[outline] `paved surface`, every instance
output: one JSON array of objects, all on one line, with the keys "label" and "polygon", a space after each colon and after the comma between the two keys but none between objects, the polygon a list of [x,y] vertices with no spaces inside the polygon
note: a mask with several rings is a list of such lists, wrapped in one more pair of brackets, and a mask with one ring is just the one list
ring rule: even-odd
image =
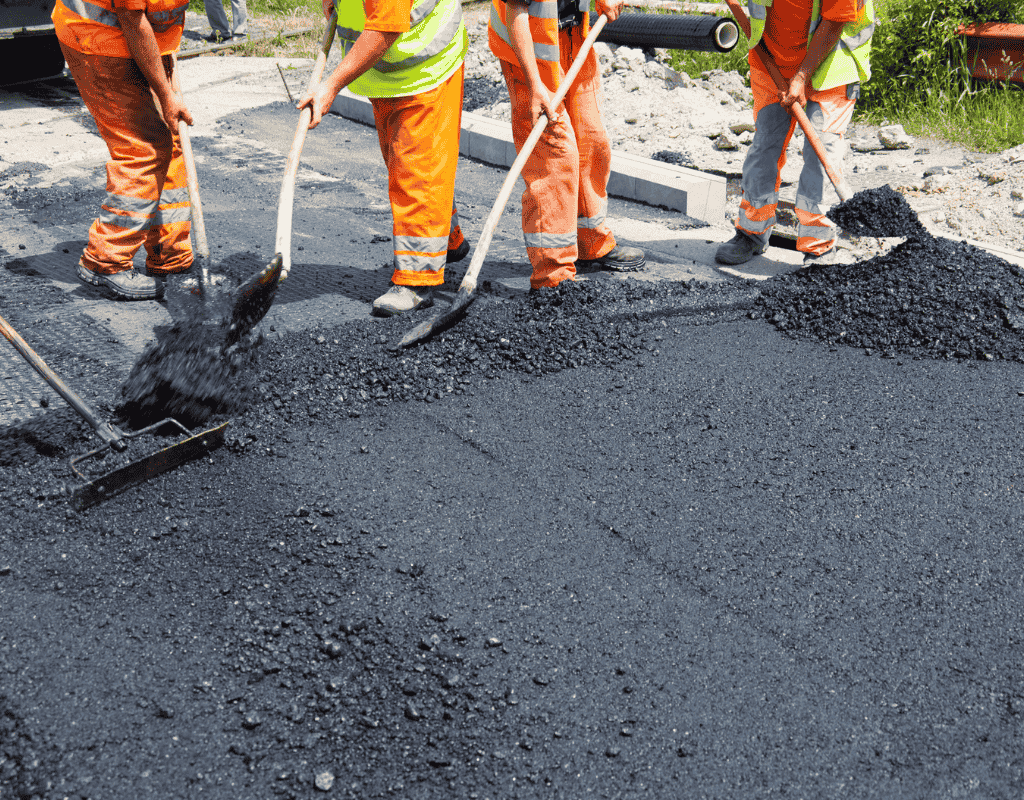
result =
[{"label": "paved surface", "polygon": [[[435,404],[396,403],[352,417],[275,416],[267,402],[239,428],[250,438],[80,516],[36,486],[58,461],[44,452],[56,434],[38,432],[4,469],[8,516],[0,524],[0,733],[0,788],[31,797],[315,797],[315,775],[335,775],[331,797],[1016,798],[1024,792],[1021,538],[1021,365],[884,359],[785,338],[764,323],[732,316],[728,322],[668,320],[643,327],[644,353],[617,366],[569,370],[541,379],[506,373]],[[35,94],[0,95],[3,196],[4,290],[24,334],[90,397],[105,401],[153,331],[172,320],[174,306],[115,303],[75,283],[71,272],[102,187],[103,152],[61,84]],[[389,275],[389,216],[373,131],[335,118],[310,137],[296,197],[294,270],[266,327],[275,334],[362,318]],[[200,120],[194,136],[217,271],[236,279],[270,258],[279,177],[295,114],[274,99],[281,83],[274,66],[240,61],[237,73],[187,72],[184,85]],[[651,279],[719,279],[710,257],[727,229],[673,230],[673,213],[612,202],[621,238],[649,248]],[[497,298],[523,292],[527,276],[516,205],[510,203],[484,271]],[[5,359],[5,419],[74,427],[69,411]],[[342,327],[330,338],[281,336],[269,345],[312,371],[348,362]],[[472,240],[504,175],[464,161],[458,203]],[[758,269],[787,270],[791,254],[774,250]],[[277,388],[301,398],[310,386],[291,382]]]},{"label": "paved surface", "polygon": [[[68,293],[78,314],[84,314],[105,332],[78,337],[87,342],[115,337],[125,350],[117,368],[130,364],[151,338],[154,327],[169,324],[172,309],[160,304],[120,304],[80,285],[72,272],[102,193],[106,151],[69,80],[59,79],[0,94],[0,182],[18,191],[3,202],[11,211],[0,223],[0,236],[8,257],[16,257],[20,269],[37,271]],[[272,257],[280,181],[297,117],[288,103],[277,64],[282,65],[294,95],[306,80],[308,60],[208,57],[181,61],[183,88],[197,123],[191,132],[215,274],[229,274],[228,287],[256,271]],[[386,289],[390,275],[390,215],[376,134],[373,129],[333,115],[307,138],[297,183],[293,231],[293,270],[266,322],[267,331],[281,332],[364,317],[370,301]],[[732,234],[723,227],[680,231],[676,213],[612,199],[609,212],[618,238],[648,250],[647,279],[725,279],[714,267],[713,249]],[[526,291],[529,273],[520,228],[519,191],[515,191],[489,250],[482,278],[504,291]],[[461,160],[456,199],[465,233],[473,244],[496,196],[505,172],[465,159]],[[777,249],[749,265],[752,271],[770,275],[791,268],[798,260],[794,252]],[[25,386],[32,373],[16,354],[3,360],[7,385]],[[22,387],[3,409],[0,421],[12,422],[30,412],[32,403]],[[448,288],[456,288],[469,260],[450,269]],[[330,207],[338,214],[319,214]]]}]

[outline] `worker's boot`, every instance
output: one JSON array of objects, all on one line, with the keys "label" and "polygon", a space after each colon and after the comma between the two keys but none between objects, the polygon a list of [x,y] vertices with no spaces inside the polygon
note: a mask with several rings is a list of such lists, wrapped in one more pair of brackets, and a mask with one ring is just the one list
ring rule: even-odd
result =
[{"label": "worker's boot", "polygon": [[589,261],[581,261],[581,264],[611,271],[622,272],[630,272],[642,269],[646,265],[645,252],[641,248],[620,245],[616,245],[613,249],[600,258]]},{"label": "worker's boot", "polygon": [[733,238],[719,247],[715,255],[715,260],[719,263],[731,265],[739,265],[747,262],[755,256],[763,253],[766,247],[752,237],[737,229]]},{"label": "worker's boot", "polygon": [[106,288],[113,292],[118,298],[128,300],[141,300],[158,299],[163,296],[164,286],[163,281],[158,281],[133,269],[126,270],[110,274],[103,274],[92,271],[79,262],[77,269],[77,276],[81,281],[90,285]]},{"label": "worker's boot", "polygon": [[378,316],[390,316],[405,313],[420,308],[427,308],[433,305],[433,296],[432,287],[412,287],[400,285],[393,285],[388,291],[373,302],[373,313]]},{"label": "worker's boot", "polygon": [[464,239],[463,241],[456,249],[447,251],[446,259],[446,263],[454,263],[462,260],[469,254],[470,248],[468,241]]},{"label": "worker's boot", "polygon": [[837,249],[833,247],[821,254],[804,253],[803,267],[810,267],[816,265],[833,265],[837,263]]}]

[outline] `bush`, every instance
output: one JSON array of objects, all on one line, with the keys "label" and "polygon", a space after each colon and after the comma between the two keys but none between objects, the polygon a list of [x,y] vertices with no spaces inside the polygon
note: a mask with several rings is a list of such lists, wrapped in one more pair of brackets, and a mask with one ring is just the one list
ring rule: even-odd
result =
[{"label": "bush", "polygon": [[938,3],[933,0],[882,0],[877,4],[878,24],[872,42],[872,78],[864,87],[862,105],[867,108],[889,106],[945,96],[951,103],[971,90],[970,73],[965,60],[966,42],[956,31],[961,24],[976,22],[1024,22],[1024,0],[948,0]]}]

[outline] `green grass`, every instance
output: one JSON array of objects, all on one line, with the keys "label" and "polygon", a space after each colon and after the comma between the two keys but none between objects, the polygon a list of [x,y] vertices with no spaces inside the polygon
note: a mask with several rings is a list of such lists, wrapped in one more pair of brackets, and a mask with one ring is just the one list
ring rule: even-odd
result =
[{"label": "green grass", "polygon": [[[322,5],[320,0],[247,0],[246,7],[248,15],[275,16],[285,17],[294,13],[297,9],[315,13],[322,14]],[[190,0],[189,11],[205,14],[205,5],[204,0]],[[213,0],[214,3],[220,0]]]},{"label": "green grass", "polygon": [[1024,143],[1024,93],[1011,85],[972,81],[966,62],[966,41],[955,33],[961,22],[1024,22],[1024,0],[948,0],[940,4],[931,0],[876,0],[878,24],[873,41],[872,62],[873,78],[865,85],[858,116],[872,123],[899,122],[912,134],[938,136],[979,151],[993,152]]},{"label": "green grass", "polygon": [[859,117],[870,124],[884,124],[899,123],[912,135],[942,138],[979,152],[998,152],[1024,143],[1024,91],[998,86],[979,87],[974,93],[954,98],[942,92],[908,104],[898,99],[861,110]]}]

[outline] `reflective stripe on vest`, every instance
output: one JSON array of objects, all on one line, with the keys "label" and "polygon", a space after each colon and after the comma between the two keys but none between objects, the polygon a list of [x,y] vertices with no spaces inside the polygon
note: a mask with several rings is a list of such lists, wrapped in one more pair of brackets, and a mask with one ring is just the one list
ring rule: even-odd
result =
[{"label": "reflective stripe on vest", "polygon": [[[875,26],[875,16],[873,0],[859,0],[858,19],[854,22],[846,23],[834,50],[826,58],[812,76],[812,87],[818,91],[846,84],[867,81],[870,77],[870,54],[871,40]],[[772,6],[772,0],[747,0],[747,7],[751,22],[751,34],[748,46],[753,49],[760,40],[764,30],[767,16],[767,7]],[[808,37],[808,44],[822,19],[819,0],[814,0]]]},{"label": "reflective stripe on vest", "polygon": [[[410,30],[401,34],[376,65],[350,84],[349,88],[356,93],[375,98],[406,96],[426,91],[443,83],[460,65],[468,47],[468,41],[459,0],[423,0],[413,6],[410,16]],[[361,0],[343,0],[338,5],[337,34],[347,55],[365,27],[365,13]]]},{"label": "reflective stripe on vest", "polygon": [[[120,57],[131,57],[117,16],[111,2],[102,0],[57,0],[51,15],[58,38],[67,45],[82,53]],[[153,30],[161,56],[176,52],[180,43],[188,4],[187,0],[150,0],[145,11],[145,16]]]}]

